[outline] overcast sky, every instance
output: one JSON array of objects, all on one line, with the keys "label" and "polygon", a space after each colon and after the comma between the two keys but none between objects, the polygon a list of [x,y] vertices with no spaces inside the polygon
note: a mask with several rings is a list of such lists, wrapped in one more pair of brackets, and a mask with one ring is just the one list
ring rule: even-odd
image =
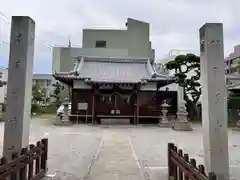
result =
[{"label": "overcast sky", "polygon": [[156,51],[156,58],[160,59],[172,49],[189,50],[198,51],[198,29],[206,22],[224,22],[225,57],[233,50],[233,46],[240,43],[240,25],[239,21],[240,13],[239,9],[240,5],[240,0],[23,0],[19,1],[15,0],[0,0],[0,12],[7,17],[0,16],[0,66],[7,67],[10,25],[5,21],[10,21],[12,15],[27,15],[36,21],[36,38],[34,68],[34,72],[41,73],[51,73],[51,46],[58,45],[68,45],[68,36],[71,35],[72,45],[81,46],[81,32],[83,28],[125,28],[125,24],[127,17],[133,18],[145,21],[151,23],[151,38],[153,47]]}]

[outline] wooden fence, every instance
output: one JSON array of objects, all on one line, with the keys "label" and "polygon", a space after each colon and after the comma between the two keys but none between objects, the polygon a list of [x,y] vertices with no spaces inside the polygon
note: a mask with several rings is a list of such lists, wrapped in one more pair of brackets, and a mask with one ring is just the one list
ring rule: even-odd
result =
[{"label": "wooden fence", "polygon": [[182,150],[177,148],[173,143],[169,143],[168,146],[168,171],[169,179],[172,180],[217,180],[216,174],[212,172],[208,173],[208,177],[205,172],[205,168],[202,164],[197,167],[195,159],[190,159],[189,161],[189,156],[188,154],[184,154],[183,156],[183,152]]},{"label": "wooden fence", "polygon": [[45,174],[47,170],[48,145],[48,139],[43,139],[40,141],[38,141],[36,145],[31,144],[28,148],[24,148],[21,150],[21,154],[15,153],[12,154],[12,160],[8,161],[5,157],[1,158],[0,163],[0,180],[39,180],[44,177]]}]

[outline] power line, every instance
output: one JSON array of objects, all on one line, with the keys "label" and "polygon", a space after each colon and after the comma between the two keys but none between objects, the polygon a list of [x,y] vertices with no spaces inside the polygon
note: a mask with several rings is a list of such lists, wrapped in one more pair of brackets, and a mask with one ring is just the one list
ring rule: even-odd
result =
[{"label": "power line", "polygon": [[8,19],[0,10],[1,19],[2,19],[6,22],[8,23]]},{"label": "power line", "polygon": [[[5,14],[0,11],[0,18],[4,20],[9,26],[11,26],[11,22],[10,22]],[[40,39],[37,39],[37,36],[34,38],[38,40],[36,41],[38,41],[42,44],[48,46],[49,48],[53,48],[53,46]]]}]

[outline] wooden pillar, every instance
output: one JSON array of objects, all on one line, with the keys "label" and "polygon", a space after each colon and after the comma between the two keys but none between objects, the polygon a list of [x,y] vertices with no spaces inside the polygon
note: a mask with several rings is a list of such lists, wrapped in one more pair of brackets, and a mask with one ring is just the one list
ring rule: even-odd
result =
[{"label": "wooden pillar", "polygon": [[134,124],[139,124],[139,85],[135,85],[133,86],[134,96]]},{"label": "wooden pillar", "polygon": [[94,86],[93,85],[92,96],[92,124],[95,124],[95,96],[96,92],[94,91],[96,91]]},{"label": "wooden pillar", "polygon": [[136,124],[139,124],[139,91],[137,91],[136,94]]},{"label": "wooden pillar", "polygon": [[[76,99],[75,101],[76,97],[74,97],[75,95],[74,89],[72,87],[71,91],[72,91],[71,95],[70,99],[71,97],[71,105],[72,103],[71,108],[71,114],[77,113],[76,112],[76,108],[77,110],[76,105]],[[75,113],[74,111],[75,109]]]},{"label": "wooden pillar", "polygon": [[137,105],[136,101],[137,103],[136,98],[136,94],[134,94],[133,98],[134,96],[133,103],[133,109],[134,107],[133,111],[134,119],[133,117],[133,122],[131,123],[135,124],[137,120],[136,121],[137,117],[137,110],[136,112],[137,106]]}]

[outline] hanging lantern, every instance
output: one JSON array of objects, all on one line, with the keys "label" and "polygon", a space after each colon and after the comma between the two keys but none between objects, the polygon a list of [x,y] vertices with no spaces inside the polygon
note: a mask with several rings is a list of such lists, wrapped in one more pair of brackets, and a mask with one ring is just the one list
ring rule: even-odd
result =
[{"label": "hanging lantern", "polygon": [[130,95],[127,99],[127,103],[129,104],[130,100]]},{"label": "hanging lantern", "polygon": [[104,95],[101,95],[101,101],[104,101],[105,99]]}]

